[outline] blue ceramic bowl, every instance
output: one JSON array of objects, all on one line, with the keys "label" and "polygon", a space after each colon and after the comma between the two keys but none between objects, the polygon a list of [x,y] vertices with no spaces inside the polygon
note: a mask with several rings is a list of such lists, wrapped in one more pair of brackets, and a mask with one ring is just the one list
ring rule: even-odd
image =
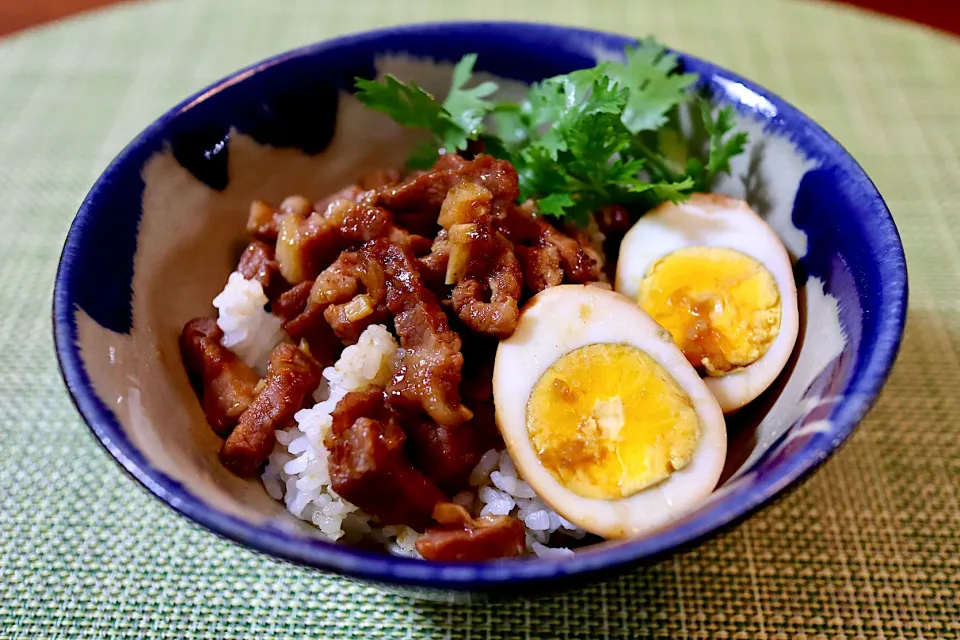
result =
[{"label": "blue ceramic bowl", "polygon": [[817,124],[769,91],[707,62],[681,54],[682,65],[701,76],[701,86],[716,102],[734,105],[752,144],[717,190],[748,199],[777,231],[795,260],[803,316],[797,350],[776,387],[729,422],[730,450],[723,484],[706,503],[669,527],[641,539],[603,542],[562,561],[525,559],[483,564],[442,564],[393,557],[324,542],[267,496],[259,482],[239,479],[222,470],[216,455],[220,442],[206,425],[180,364],[176,336],[187,318],[212,313],[210,303],[235,265],[250,199],[277,201],[294,192],[317,198],[349,182],[366,167],[400,165],[415,140],[383,117],[360,107],[350,93],[354,77],[393,72],[442,95],[448,85],[452,63],[468,52],[479,52],[478,70],[497,77],[506,90],[623,54],[626,37],[556,26],[504,23],[460,23],[408,26],[344,37],[283,54],[228,76],[168,111],[132,141],[104,172],[82,204],[66,241],[55,285],[54,324],[57,351],[64,379],[81,414],[104,447],[130,474],[170,507],[221,536],[272,556],[425,597],[476,597],[530,594],[623,571],[695,543],[750,514],[800,482],[847,439],[877,397],[901,342],[907,294],[906,264],[897,231],[881,196],[857,162]]}]

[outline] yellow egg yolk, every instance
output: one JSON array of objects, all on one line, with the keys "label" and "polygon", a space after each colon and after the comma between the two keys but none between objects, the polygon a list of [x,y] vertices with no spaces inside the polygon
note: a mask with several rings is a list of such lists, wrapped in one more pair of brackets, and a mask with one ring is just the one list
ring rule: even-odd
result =
[{"label": "yellow egg yolk", "polygon": [[781,302],[779,289],[772,275],[759,262],[744,254],[728,248],[696,246],[677,250],[654,263],[641,282],[638,298],[639,305],[670,333],[686,357],[701,374],[720,376],[753,363],[765,354],[779,333],[781,318]]},{"label": "yellow egg yolk", "polygon": [[617,499],[629,496],[666,479],[674,471],[685,467],[691,460],[700,435],[700,422],[689,397],[667,371],[648,354],[632,346],[620,344],[592,344],[567,353],[552,364],[535,384],[527,405],[527,432],[541,462],[556,480],[575,493],[588,498]]}]

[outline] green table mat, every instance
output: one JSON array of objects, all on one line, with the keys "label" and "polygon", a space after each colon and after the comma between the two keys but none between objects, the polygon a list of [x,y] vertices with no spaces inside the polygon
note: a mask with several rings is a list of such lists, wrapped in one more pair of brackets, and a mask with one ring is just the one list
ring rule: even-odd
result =
[{"label": "green table mat", "polygon": [[[472,3],[431,0],[187,0],[126,5],[0,40],[0,638],[405,638],[960,638],[960,105],[960,42],[919,27],[808,0],[488,0]],[[598,586],[536,602],[467,606],[419,603],[259,556],[190,524],[145,493],[107,457],[81,422],[62,387],[52,349],[49,308],[58,255],[70,222],[86,190],[122,146],[169,105],[237,67],[282,50],[345,32],[404,22],[456,18],[541,20],[646,35],[725,65],[769,87],[815,117],[860,160],[886,197],[902,233],[912,277],[909,319],[901,356],[877,406],[849,444],[802,489],[731,531],[694,550]]]}]

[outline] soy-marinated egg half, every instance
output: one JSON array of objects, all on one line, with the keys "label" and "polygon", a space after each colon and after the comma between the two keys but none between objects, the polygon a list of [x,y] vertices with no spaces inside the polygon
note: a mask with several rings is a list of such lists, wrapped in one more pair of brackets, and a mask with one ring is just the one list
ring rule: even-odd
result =
[{"label": "soy-marinated egg half", "polygon": [[689,361],[703,376],[725,413],[747,405],[772,384],[787,363],[797,339],[799,318],[796,286],[789,255],[773,230],[744,201],[716,194],[695,194],[683,203],[665,203],[642,217],[627,233],[620,246],[615,290],[636,301],[655,321],[668,330]]},{"label": "soy-marinated egg half", "polygon": [[638,535],[660,527],[695,506],[713,491],[723,467],[726,451],[726,433],[722,411],[704,383],[665,330],[631,300],[617,293],[589,286],[565,285],[545,290],[534,297],[524,309],[514,334],[498,345],[493,378],[493,392],[498,426],[520,474],[548,504],[566,519],[591,532],[609,538]]}]

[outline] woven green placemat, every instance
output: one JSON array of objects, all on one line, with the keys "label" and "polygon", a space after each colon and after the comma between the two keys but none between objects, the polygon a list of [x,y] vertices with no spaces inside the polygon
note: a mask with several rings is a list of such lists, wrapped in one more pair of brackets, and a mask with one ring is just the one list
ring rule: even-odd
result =
[{"label": "woven green placemat", "polygon": [[[960,43],[930,31],[807,0],[536,0],[486,0],[476,3],[406,0],[321,1],[187,0],[124,6],[0,41],[0,638],[285,638],[289,637],[426,638],[960,638],[960,147]],[[468,607],[417,603],[267,559],[223,541],[176,516],[127,478],[90,437],[62,389],[51,346],[49,312],[52,284],[61,244],[80,200],[102,169],[132,136],[175,101],[233,69],[280,50],[345,32],[401,22],[457,18],[503,18],[552,21],[647,35],[723,64],[775,90],[825,124],[862,162],[889,202],[902,233],[911,272],[910,318],[901,357],[878,405],[848,446],[793,496],[700,548],[608,583],[540,602]]]}]

